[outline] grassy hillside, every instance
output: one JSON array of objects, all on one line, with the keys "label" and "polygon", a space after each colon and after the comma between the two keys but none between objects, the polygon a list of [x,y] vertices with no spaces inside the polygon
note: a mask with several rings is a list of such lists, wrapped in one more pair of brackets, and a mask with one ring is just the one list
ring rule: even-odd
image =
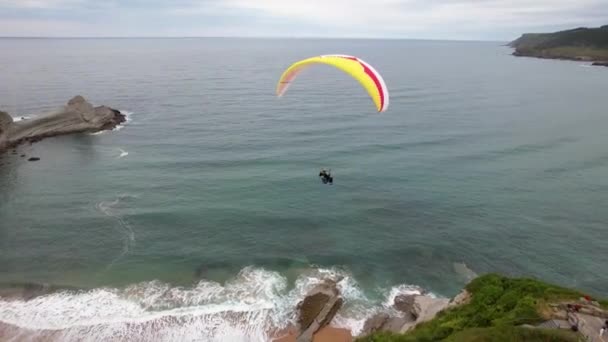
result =
[{"label": "grassy hillside", "polygon": [[608,61],[608,25],[598,28],[580,28],[552,33],[530,34],[525,34],[516,40],[510,43],[511,47],[515,48],[514,56],[527,56],[545,58],[553,58],[598,61]]},{"label": "grassy hillside", "polygon": [[403,335],[383,334],[377,334],[359,340],[363,342],[399,342],[422,341],[451,341],[455,342],[466,341],[576,341],[578,336],[567,331],[541,330],[531,330],[517,326],[524,324],[535,324],[544,321],[542,312],[547,312],[548,304],[552,303],[578,299],[583,296],[580,292],[548,284],[532,279],[513,279],[493,274],[489,274],[476,279],[467,286],[467,290],[473,295],[470,303],[441,313],[433,320],[419,326],[414,330]]},{"label": "grassy hillside", "polygon": [[[534,342],[577,342],[581,340],[576,333],[569,331],[542,329],[532,329],[516,327],[510,327],[474,328],[464,330],[456,333],[443,340],[447,342],[515,342],[519,341]],[[382,334],[378,334],[362,341],[377,342],[400,342],[423,341],[432,341],[408,335]]]}]

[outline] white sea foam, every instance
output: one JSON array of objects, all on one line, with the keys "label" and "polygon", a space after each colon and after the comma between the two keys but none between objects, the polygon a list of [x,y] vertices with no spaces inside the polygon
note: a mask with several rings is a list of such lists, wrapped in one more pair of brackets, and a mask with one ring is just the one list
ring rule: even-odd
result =
[{"label": "white sea foam", "polygon": [[[127,111],[119,111],[122,112],[120,113],[125,115],[125,122],[121,123],[121,124],[116,126],[112,131],[118,131],[120,130],[132,121],[132,118],[133,112]],[[95,135],[93,136],[105,134],[109,131],[104,130],[102,131],[97,132],[93,133],[90,133],[90,135]]]},{"label": "white sea foam", "polygon": [[132,119],[133,112],[127,111],[119,111],[122,112],[120,113],[125,115],[125,122],[117,126],[112,130],[114,131],[118,131],[122,129],[122,128],[130,123],[131,123]]},{"label": "white sea foam", "polygon": [[129,252],[135,241],[135,234],[131,225],[123,216],[120,212],[120,205],[123,201],[137,198],[137,195],[123,194],[119,194],[114,201],[102,201],[96,204],[96,208],[103,214],[116,220],[119,228],[119,232],[122,234],[123,248],[122,252],[107,266],[110,267],[117,261]]},{"label": "white sea foam", "polygon": [[32,117],[30,116],[17,116],[12,118],[13,122],[17,122],[30,119]]},{"label": "white sea foam", "polygon": [[[335,269],[309,269],[302,272],[291,289],[288,288],[287,279],[279,273],[259,268],[247,267],[225,284],[204,280],[191,287],[174,287],[158,281],[135,284],[123,289],[104,288],[81,292],[67,292],[52,294],[27,301],[7,301],[0,299],[0,322],[31,330],[39,336],[48,336],[51,331],[55,340],[68,341],[81,340],[184,341],[268,341],[272,332],[282,328],[295,321],[295,308],[309,290],[326,278],[345,277],[338,285],[345,300],[345,305],[332,324],[339,327],[349,328],[355,334],[360,332],[366,319],[380,306],[368,299],[352,276],[347,272]],[[403,285],[388,290],[386,301],[390,303],[396,294],[417,292],[414,287]],[[118,200],[107,204],[105,208],[118,204]]]}]

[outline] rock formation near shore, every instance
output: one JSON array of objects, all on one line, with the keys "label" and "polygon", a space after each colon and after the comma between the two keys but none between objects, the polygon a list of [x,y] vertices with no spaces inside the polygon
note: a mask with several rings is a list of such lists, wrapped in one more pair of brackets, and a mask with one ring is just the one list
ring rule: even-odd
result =
[{"label": "rock formation near shore", "polygon": [[0,153],[4,152],[8,149],[25,142],[35,142],[48,137],[56,136],[75,133],[94,132],[113,129],[120,124],[126,121],[126,117],[119,111],[105,106],[94,107],[81,96],[76,96],[67,103],[68,104],[58,111],[29,120],[14,122],[11,116],[4,112],[0,112]]},{"label": "rock formation near shore", "polygon": [[342,279],[326,279],[309,291],[302,301],[297,304],[296,310],[297,324],[286,329],[277,337],[273,339],[273,342],[320,342],[329,341],[333,342],[352,341],[352,334],[346,329],[333,328],[328,326],[342,306],[343,300],[337,285]]},{"label": "rock formation near shore", "polygon": [[313,335],[322,328],[329,324],[343,304],[343,300],[337,288],[337,281],[327,280],[311,290],[305,298],[298,304],[297,309],[299,311],[298,320],[298,333],[297,342],[309,342],[313,340]]},{"label": "rock formation near shore", "polygon": [[376,332],[382,332],[403,333],[410,330],[419,324],[433,319],[439,312],[447,308],[451,300],[443,298],[435,298],[424,295],[399,295],[394,300],[393,308],[400,313],[397,315],[387,312],[381,312],[373,316],[366,321],[360,336],[367,336]]},{"label": "rock formation near shore", "polygon": [[5,133],[8,129],[9,125],[13,124],[13,120],[12,118],[8,113],[1,111],[0,112],[0,142]]}]

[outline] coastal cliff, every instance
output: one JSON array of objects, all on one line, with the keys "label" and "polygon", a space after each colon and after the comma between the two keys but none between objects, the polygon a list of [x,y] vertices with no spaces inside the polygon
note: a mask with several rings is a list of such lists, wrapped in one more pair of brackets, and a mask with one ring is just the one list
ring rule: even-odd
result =
[{"label": "coastal cliff", "polygon": [[69,101],[64,107],[57,111],[29,120],[25,120],[14,122],[12,118],[8,113],[0,111],[0,153],[4,152],[8,149],[25,142],[35,142],[48,137],[77,133],[92,132],[96,132],[104,130],[110,130],[122,123],[127,119],[120,111],[104,106],[94,107],[81,96],[76,96]]},{"label": "coastal cliff", "polygon": [[524,34],[519,38],[511,42],[509,46],[515,49],[512,55],[519,56],[555,59],[560,59],[599,62],[595,65],[608,65],[608,57],[608,25],[597,28],[579,28],[551,33],[528,33]]}]

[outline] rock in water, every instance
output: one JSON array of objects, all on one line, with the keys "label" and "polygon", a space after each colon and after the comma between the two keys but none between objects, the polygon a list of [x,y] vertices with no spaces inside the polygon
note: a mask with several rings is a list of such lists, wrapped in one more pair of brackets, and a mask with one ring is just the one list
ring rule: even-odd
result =
[{"label": "rock in water", "polygon": [[362,337],[364,337],[374,333],[382,330],[383,327],[387,322],[390,318],[389,314],[383,312],[377,314],[366,320],[362,331],[360,335]]},{"label": "rock in water", "polygon": [[301,303],[299,307],[300,313],[298,322],[300,326],[301,331],[307,329],[314,321],[319,315],[329,301],[332,296],[323,292],[319,292],[307,296]]},{"label": "rock in water", "polygon": [[31,162],[34,161],[38,161],[41,159],[37,157],[32,157],[27,160]]},{"label": "rock in water", "polygon": [[606,62],[595,62],[591,64],[594,66],[601,66],[608,67],[608,61]]},{"label": "rock in water", "polygon": [[404,313],[411,314],[413,309],[413,306],[415,301],[416,295],[399,295],[395,297],[394,302],[394,307],[399,311],[400,311]]},{"label": "rock in water", "polygon": [[340,296],[339,290],[337,288],[337,281],[326,280],[311,290],[304,299],[297,305],[298,315],[298,332],[297,342],[311,342],[314,334],[320,329],[329,324],[343,304],[343,300]]},{"label": "rock in water", "polygon": [[8,126],[9,125],[13,122],[12,118],[8,113],[1,111],[0,112],[0,134],[2,134]]},{"label": "rock in water", "polygon": [[71,99],[68,103],[66,107],[66,111],[68,110],[73,111],[81,116],[84,121],[89,122],[95,119],[94,114],[95,108],[82,97],[83,96],[78,95]]},{"label": "rock in water", "polygon": [[72,99],[61,109],[55,112],[45,115],[39,116],[35,119],[17,122],[13,122],[11,117],[4,112],[0,112],[0,154],[8,148],[19,145],[24,142],[35,142],[48,137],[76,133],[91,132],[95,132],[112,129],[118,125],[126,121],[126,116],[114,109],[104,106],[94,107],[81,96],[77,96]]},{"label": "rock in water", "polygon": [[7,148],[8,142],[7,134],[8,128],[13,122],[12,118],[8,113],[0,111],[0,152]]},{"label": "rock in water", "polygon": [[395,297],[393,306],[396,310],[401,312],[402,315],[392,316],[385,312],[378,313],[370,318],[365,322],[364,327],[360,335],[362,337],[367,336],[375,332],[386,332],[399,333],[405,329],[415,325],[416,316],[413,315],[415,300],[420,295],[399,295]]}]

